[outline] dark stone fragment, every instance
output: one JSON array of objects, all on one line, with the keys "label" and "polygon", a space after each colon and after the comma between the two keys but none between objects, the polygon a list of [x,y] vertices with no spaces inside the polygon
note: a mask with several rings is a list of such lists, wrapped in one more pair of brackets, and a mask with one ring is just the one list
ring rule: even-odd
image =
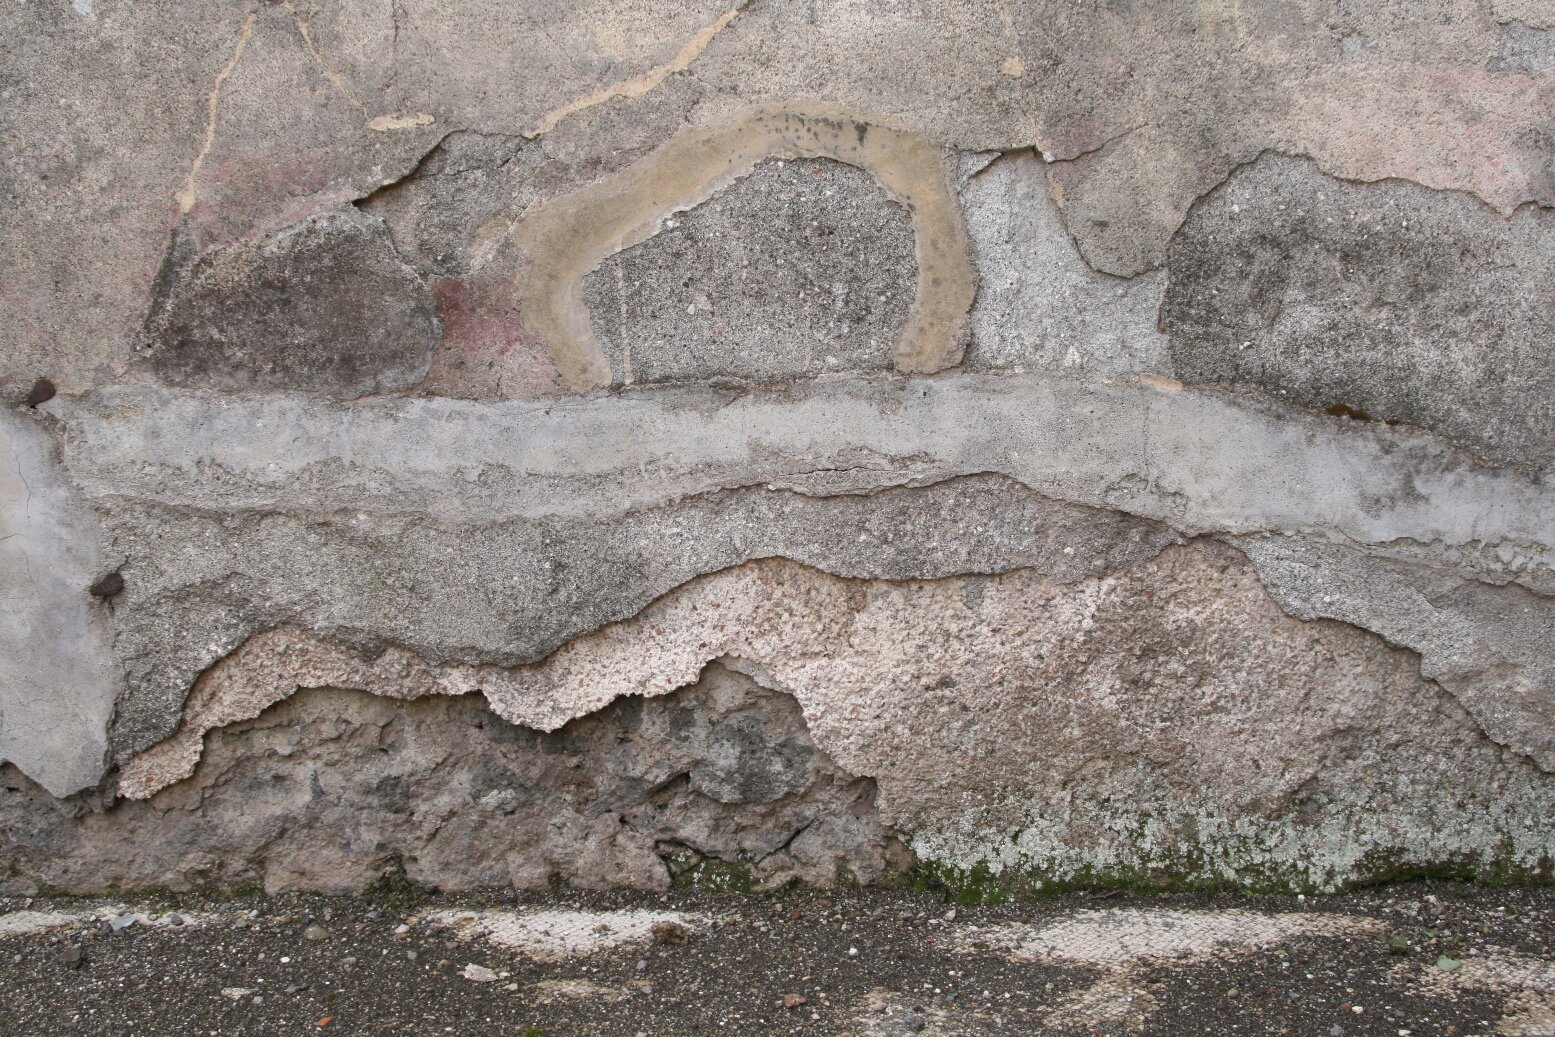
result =
[{"label": "dark stone fragment", "polygon": [[34,384],[25,398],[25,405],[29,407],[36,407],[56,396],[56,387],[52,381],[47,378],[40,377]]},{"label": "dark stone fragment", "polygon": [[236,244],[174,263],[157,277],[157,295],[143,335],[142,351],[155,375],[174,385],[225,390],[300,390],[343,399],[410,388],[423,379],[440,336],[433,296],[419,275],[402,261],[381,222],[354,210],[316,216],[261,240]]},{"label": "dark stone fragment", "polygon": [[111,597],[122,592],[125,586],[125,581],[119,572],[115,571],[104,576],[94,583],[89,589],[89,593],[94,597],[103,598]]}]

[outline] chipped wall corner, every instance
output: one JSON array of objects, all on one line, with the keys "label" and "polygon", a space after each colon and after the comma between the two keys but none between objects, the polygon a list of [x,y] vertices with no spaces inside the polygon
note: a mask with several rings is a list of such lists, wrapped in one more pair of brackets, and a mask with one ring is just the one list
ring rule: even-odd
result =
[{"label": "chipped wall corner", "polygon": [[1555,864],[1555,445],[1555,29],[1453,4],[1451,35],[1396,3],[1124,6],[1077,21],[1069,5],[925,2],[908,11],[840,2],[432,3],[376,15],[331,2],[254,8],[170,0],[178,47],[152,46],[127,0],[96,0],[89,20],[53,4],[0,11],[14,120],[0,380],[0,892],[240,885],[354,892],[394,874],[437,889],[889,882],[904,876],[1025,891],[1089,885],[1333,889],[1410,873],[1547,881]]}]

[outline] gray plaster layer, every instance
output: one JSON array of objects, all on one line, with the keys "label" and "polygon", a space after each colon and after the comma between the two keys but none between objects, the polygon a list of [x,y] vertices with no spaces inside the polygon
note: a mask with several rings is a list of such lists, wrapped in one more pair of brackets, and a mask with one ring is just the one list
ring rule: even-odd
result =
[{"label": "gray plaster layer", "polygon": [[874,782],[847,774],[816,747],[794,698],[759,687],[749,678],[714,665],[695,686],[652,700],[626,698],[548,734],[513,726],[492,713],[478,695],[403,703],[334,689],[308,692],[214,735],[193,777],[149,799],[78,817],[11,775],[1,799],[0,873],[30,877],[12,881],[79,893],[137,887],[263,884],[268,891],[360,892],[391,875],[447,890],[506,886],[541,890],[555,880],[579,888],[665,889],[675,877],[736,868],[755,884],[869,882],[906,869],[912,855],[879,821]]},{"label": "gray plaster layer", "polygon": [[308,515],[141,505],[116,507],[112,528],[115,547],[134,560],[117,640],[132,685],[115,718],[114,745],[120,759],[172,734],[193,680],[260,630],[291,624],[369,654],[400,644],[433,661],[516,665],[544,657],[574,637],[629,616],[688,580],[756,558],[786,556],[846,576],[909,579],[1027,567],[1066,581],[1099,574],[1153,554],[1179,538],[1165,527],[1117,513],[1055,503],[1002,478],[974,477],[928,487],[822,499],[754,488],[700,496],[615,517],[431,523],[414,515],[356,511]]},{"label": "gray plaster layer", "polygon": [[584,280],[584,297],[616,384],[703,380],[721,376],[763,382],[854,372],[890,371],[894,365],[892,347],[913,300],[917,275],[913,229],[907,212],[888,197],[868,172],[836,161],[769,161],[708,201],[666,220],[653,238],[613,256]]},{"label": "gray plaster layer", "polygon": [[1493,587],[1450,570],[1373,557],[1344,546],[1296,537],[1245,537],[1234,540],[1253,562],[1270,593],[1290,614],[1304,619],[1331,618],[1378,632],[1391,643],[1419,652],[1421,673],[1447,687],[1492,738],[1518,752],[1528,754],[1547,771],[1555,771],[1555,727],[1547,719],[1555,714],[1555,661],[1550,658],[1550,638],[1555,629],[1555,599],[1515,587]]},{"label": "gray plaster layer", "polygon": [[1049,189],[1045,164],[1033,151],[1021,151],[992,159],[966,181],[962,195],[982,281],[972,313],[972,337],[962,367],[973,370],[1008,368],[1060,370],[1071,376],[1081,372],[1096,379],[1171,372],[1166,339],[1155,326],[1165,279],[1158,271],[1127,280],[1096,272],[1085,263],[1068,232]]},{"label": "gray plaster layer", "polygon": [[1487,67],[1494,72],[1520,72],[1535,76],[1555,69],[1555,29],[1533,27],[1519,20],[1502,24],[1499,52]]},{"label": "gray plaster layer", "polygon": [[[925,381],[819,385],[791,393],[733,395],[668,389],[563,405],[382,401],[351,406],[349,422],[299,398],[275,398],[254,409],[205,396],[125,389],[70,403],[73,470],[90,497],[113,508],[115,547],[136,562],[119,641],[134,690],[120,710],[115,751],[129,754],[170,733],[191,680],[258,630],[289,622],[366,649],[402,643],[430,660],[522,662],[542,657],[569,638],[623,617],[694,576],[767,554],[798,558],[839,573],[910,579],[1031,564],[1069,577],[1158,549],[1176,535],[1123,516],[1164,520],[1187,534],[1305,530],[1371,545],[1371,552],[1420,563],[1394,543],[1443,544],[1487,556],[1461,564],[1470,576],[1544,586],[1552,509],[1541,479],[1479,466],[1432,441],[1400,431],[1315,417],[1216,395],[1130,384],[1076,387],[1051,378],[960,376]],[[1495,737],[1535,752],[1546,713],[1536,698],[1508,700]],[[886,493],[881,488],[1001,470],[1064,506],[996,478]],[[1432,635],[1424,618],[1395,611],[1397,643],[1425,646]],[[1539,638],[1527,635],[1521,673],[1538,674]],[[1478,673],[1464,695],[1494,696]],[[1391,631],[1381,620],[1355,617],[1360,625]]]},{"label": "gray plaster layer", "polygon": [[0,466],[0,759],[12,762],[58,797],[98,784],[106,762],[108,724],[124,682],[113,652],[109,605],[94,600],[86,590],[114,566],[101,543],[96,516],[71,489],[58,468],[55,444],[36,416],[0,410],[0,443],[4,444]]},{"label": "gray plaster layer", "polygon": [[1546,545],[1555,544],[1555,490],[1537,476],[1480,466],[1468,456],[1408,431],[1330,419],[1161,382],[1090,383],[1047,375],[948,375],[935,378],[813,383],[782,392],[733,393],[703,388],[669,389],[553,404],[396,400],[335,406],[292,394],[235,399],[136,387],[116,388],[59,405],[67,420],[66,455],[75,480],[91,498],[121,497],[198,508],[418,513],[445,519],[610,515],[720,488],[762,484],[820,494],[853,492],[985,472],[1005,474],[1050,497],[1164,520],[1187,532],[1325,529],[1373,545],[1401,538],[1450,545],[1506,542],[1520,566],[1549,569]]},{"label": "gray plaster layer", "polygon": [[192,259],[187,235],[176,236],[163,270],[140,352],[156,376],[175,385],[233,390],[301,389],[344,398],[408,388],[424,378],[440,334],[431,295],[421,278],[398,257],[382,222],[351,210],[313,217],[252,244],[233,244]]},{"label": "gray plaster layer", "polygon": [[1171,335],[1174,371],[1183,381],[1255,388],[1285,402],[1427,428],[1494,462],[1542,470],[1555,467],[1555,214],[1529,205],[1507,220],[1468,196],[1434,192],[1410,183],[1355,184],[1323,175],[1310,161],[1266,155],[1200,201],[1172,246],[1161,325]]}]

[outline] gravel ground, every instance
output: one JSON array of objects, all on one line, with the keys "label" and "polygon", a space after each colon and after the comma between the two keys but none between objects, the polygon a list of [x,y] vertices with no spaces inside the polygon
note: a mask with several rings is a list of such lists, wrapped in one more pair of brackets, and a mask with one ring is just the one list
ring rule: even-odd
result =
[{"label": "gravel ground", "polygon": [[1423,883],[1383,887],[1333,898],[1095,895],[970,907],[907,891],[798,892],[772,896],[579,894],[438,896],[406,893],[357,898],[294,896],[215,899],[179,896],[110,900],[0,898],[0,1035],[50,1035],[480,1034],[537,1037],[557,1035],[846,1034],[1285,1034],[1324,1037],[1555,1033],[1555,888],[1491,889]]}]

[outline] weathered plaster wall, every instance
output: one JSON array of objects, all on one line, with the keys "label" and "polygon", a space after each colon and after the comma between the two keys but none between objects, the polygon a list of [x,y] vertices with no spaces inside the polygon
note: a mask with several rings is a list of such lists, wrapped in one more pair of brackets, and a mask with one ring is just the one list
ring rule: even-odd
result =
[{"label": "weathered plaster wall", "polygon": [[911,870],[1042,884],[1129,881],[1328,887],[1417,870],[1548,877],[1555,854],[1555,170],[1555,9],[1540,0],[1116,5],[1065,0],[375,3],[59,0],[1,11],[6,108],[3,435],[13,462],[0,475],[0,882],[13,889],[252,882],[344,891],[398,872],[434,886],[875,880]]}]

